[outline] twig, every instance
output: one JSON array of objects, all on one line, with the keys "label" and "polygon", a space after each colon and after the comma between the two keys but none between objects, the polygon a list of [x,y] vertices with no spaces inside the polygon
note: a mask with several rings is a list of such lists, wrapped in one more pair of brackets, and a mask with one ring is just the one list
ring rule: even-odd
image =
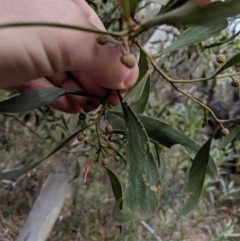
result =
[{"label": "twig", "polygon": [[163,241],[155,232],[147,223],[143,221],[139,221],[142,225],[144,227],[155,237],[157,241]]}]

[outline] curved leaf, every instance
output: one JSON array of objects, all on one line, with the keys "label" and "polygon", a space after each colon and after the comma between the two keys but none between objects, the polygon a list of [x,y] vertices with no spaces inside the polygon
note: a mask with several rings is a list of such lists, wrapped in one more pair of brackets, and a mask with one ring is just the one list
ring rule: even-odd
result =
[{"label": "curved leaf", "polygon": [[113,214],[113,217],[116,222],[120,224],[126,223],[132,220],[133,218],[133,216],[131,212],[129,211],[123,211],[121,210],[122,200],[123,202],[122,198],[118,200],[117,201],[114,206],[112,214]]},{"label": "curved leaf", "polygon": [[240,131],[240,124],[235,124],[233,125],[228,128],[229,130],[229,135],[225,137],[223,137],[222,141],[219,146],[219,149],[223,149],[224,148],[237,136]]},{"label": "curved leaf", "polygon": [[[130,88],[124,97],[124,102],[131,106],[131,105],[136,104],[138,100],[142,97],[145,91],[145,86],[147,85],[147,81],[149,81],[150,71],[147,71],[147,72],[142,79],[137,82],[134,87]],[[145,94],[148,96],[149,94],[149,92]],[[145,110],[145,105],[144,108]]]},{"label": "curved leaf", "polygon": [[183,5],[171,11],[161,14],[154,18],[146,22],[141,25],[142,29],[147,29],[155,25],[168,24],[180,24],[178,23],[185,24],[198,25],[218,23],[225,20],[229,17],[238,15],[240,12],[240,0],[231,0],[223,2],[212,2],[204,6],[200,6],[198,1],[194,0],[190,0]]},{"label": "curved leaf", "polygon": [[66,89],[59,88],[55,87],[50,87],[52,88],[47,88],[37,89],[26,92],[22,94],[0,102],[0,113],[20,113],[22,112],[34,110],[34,109],[39,108],[52,102],[62,96],[67,94],[80,95],[82,96],[97,97],[82,91]]},{"label": "curved leaf", "polygon": [[[148,101],[150,90],[150,79],[151,77],[149,73],[148,78],[149,79],[147,79],[143,90],[141,96],[139,94],[139,97],[137,101],[131,105],[132,110],[137,113],[143,113],[146,107]],[[136,83],[137,84],[142,80],[147,73],[148,73],[149,69],[147,58],[143,51],[140,50],[140,56],[138,64],[139,68],[139,75],[138,79]],[[107,117],[108,122],[112,124],[113,123],[117,123],[122,121],[123,124],[124,122],[125,121],[121,118],[115,115],[112,115],[110,112]],[[114,107],[114,110],[117,111],[122,111],[122,108],[120,103],[118,106]],[[132,89],[134,90],[135,86],[133,86],[129,91]],[[128,95],[128,92],[125,94]]]},{"label": "curved leaf", "polygon": [[[150,81],[151,79],[149,67],[147,58],[145,54],[141,49],[140,51],[140,55],[138,64],[139,68],[139,76],[135,86],[131,88],[130,89],[126,94],[126,96],[128,96],[132,94],[137,94],[135,88],[137,88],[139,92],[138,95],[138,97],[134,100],[132,105],[131,106],[132,110],[137,113],[143,113],[146,107],[148,101],[150,90]],[[145,81],[141,81],[146,77],[147,75],[147,79]],[[134,93],[129,94],[130,91],[134,91]],[[139,91],[139,83],[142,88],[141,87]],[[141,85],[141,83],[145,83],[144,85]],[[146,74],[149,73],[149,75]]]},{"label": "curved leaf", "polygon": [[105,169],[106,169],[111,182],[111,184],[114,196],[116,201],[120,199],[122,199],[122,188],[120,183],[118,179],[114,173],[109,169],[106,166]]},{"label": "curved leaf", "polygon": [[126,20],[128,20],[131,18],[129,17],[134,17],[135,11],[137,7],[138,3],[139,0],[117,0],[117,1],[119,5],[122,10],[124,17],[125,15]]},{"label": "curved leaf", "polygon": [[175,51],[184,47],[185,47],[198,43],[207,39],[215,35],[220,33],[221,30],[225,29],[228,25],[227,21],[224,21],[224,23],[219,23],[214,25],[200,26],[192,26],[182,33],[179,38],[163,51],[162,54],[164,54]]},{"label": "curved leaf", "polygon": [[189,177],[188,185],[188,189],[190,193],[190,197],[186,202],[184,205],[183,209],[181,210],[177,216],[178,217],[185,215],[192,211],[193,209],[197,204],[201,195],[205,178],[207,170],[208,162],[210,155],[211,141],[212,143],[213,135],[200,149],[197,153],[193,161],[192,166],[190,170]]}]

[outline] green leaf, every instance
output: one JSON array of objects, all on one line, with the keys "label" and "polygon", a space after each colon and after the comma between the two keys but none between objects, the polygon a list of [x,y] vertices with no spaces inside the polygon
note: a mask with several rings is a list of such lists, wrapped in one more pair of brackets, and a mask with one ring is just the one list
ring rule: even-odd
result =
[{"label": "green leaf", "polygon": [[[137,101],[131,105],[131,109],[132,108],[134,112],[139,113],[143,113],[146,107],[148,101],[150,90],[150,75],[148,75],[148,79],[146,81],[144,88],[141,95]],[[142,82],[141,81],[147,73],[148,73],[149,69],[147,58],[145,54],[140,49],[140,56],[138,64],[139,68],[139,75],[138,79],[136,83]],[[117,123],[122,122],[123,126],[124,124],[124,120],[121,118],[115,115],[112,115],[110,112],[107,117],[108,122],[112,124],[113,123]],[[122,108],[120,103],[118,106],[114,107],[114,111],[122,111]],[[129,95],[127,91],[126,95]],[[134,87],[130,88],[133,89],[134,89]]]},{"label": "green leaf", "polygon": [[101,21],[102,21],[104,25],[107,24],[108,21],[116,10],[118,9],[118,6],[114,6],[102,19],[101,17]]},{"label": "green leaf", "polygon": [[240,124],[240,119],[231,119],[226,122],[230,123],[233,123]]},{"label": "green leaf", "polygon": [[148,0],[145,2],[151,2],[152,3],[153,2],[158,3],[164,6],[168,4],[168,2],[172,1],[170,0]]},{"label": "green leaf", "polygon": [[149,140],[146,131],[138,118],[131,109],[126,103],[122,103],[126,124],[126,149],[127,171],[128,171],[127,178],[127,186],[125,191],[124,200],[124,208],[133,215],[132,218],[138,218],[143,219],[150,218],[155,212],[159,206],[159,200],[160,186],[161,182],[158,169],[157,164],[151,149]]},{"label": "green leaf", "polygon": [[90,94],[82,91],[66,89],[59,88],[55,87],[50,87],[52,88],[45,88],[32,90],[28,92],[26,92],[22,94],[0,102],[0,113],[20,113],[22,112],[34,110],[34,109],[39,108],[52,102],[62,96],[68,94],[69,94],[94,97]]},{"label": "green leaf", "polygon": [[240,131],[240,124],[233,124],[235,125],[231,125],[228,129],[229,129],[229,135],[225,137],[222,138],[222,141],[219,146],[219,149],[223,149],[224,148],[237,136]]},{"label": "green leaf", "polygon": [[228,68],[240,62],[240,53],[237,54],[230,59],[230,60],[225,63],[227,64],[225,64],[217,71],[215,75],[216,75]]},{"label": "green leaf", "polygon": [[126,20],[128,20],[132,17],[134,17],[135,11],[137,7],[138,3],[138,0],[117,0],[118,4],[120,7]]},{"label": "green leaf", "polygon": [[156,143],[154,144],[157,156],[158,163],[159,167],[159,170],[161,181],[163,180],[166,174],[166,165],[165,161],[161,152],[161,147],[157,144]]},{"label": "green leaf", "polygon": [[78,133],[79,133],[84,129],[81,129],[75,132],[58,145],[58,146],[45,157],[41,160],[27,167],[18,169],[11,171],[0,173],[0,180],[7,180],[15,178],[19,178],[18,177],[27,173],[36,167],[49,157],[55,153],[59,150],[75,137]]},{"label": "green leaf", "polygon": [[[137,113],[143,113],[146,107],[148,101],[150,90],[150,84],[151,78],[150,74],[149,74],[145,84],[144,88],[141,92],[141,96],[140,94],[139,97],[137,101],[131,105],[132,110]],[[143,80],[146,75],[149,71],[149,67],[147,58],[143,51],[140,50],[140,56],[138,64],[139,70],[139,78],[138,76],[137,84]]]},{"label": "green leaf", "polygon": [[[124,102],[131,106],[132,104],[136,104],[136,103],[144,93],[145,87],[149,78],[150,75],[150,71],[148,71],[142,79],[136,83],[134,87],[130,88],[124,97]],[[148,93],[147,94],[148,96]],[[145,109],[145,106],[144,107]]]},{"label": "green leaf", "polygon": [[180,6],[184,4],[187,0],[169,0],[166,6],[163,6],[160,11],[160,13],[164,13],[179,7]]},{"label": "green leaf", "polygon": [[209,45],[204,46],[204,50],[207,49],[212,48],[218,46],[220,46],[229,42],[235,39],[240,33],[240,31],[238,31],[238,32],[234,34],[229,38],[219,42],[215,42]]},{"label": "green leaf", "polygon": [[106,169],[111,182],[111,184],[114,196],[116,201],[120,199],[122,199],[122,188],[120,183],[118,179],[114,173],[109,169],[106,166],[105,169]]},{"label": "green leaf", "polygon": [[221,22],[229,17],[238,15],[240,12],[240,0],[231,0],[223,2],[212,2],[207,5],[203,6],[198,6],[198,1],[194,0],[190,0],[183,5],[171,11],[161,14],[154,18],[142,24],[141,27],[143,29],[147,29],[155,25],[168,24],[185,24],[198,25],[218,23]]},{"label": "green leaf", "polygon": [[182,210],[181,210],[177,216],[178,217],[185,215],[192,211],[193,209],[197,204],[201,195],[205,178],[207,170],[208,162],[210,155],[211,141],[212,143],[213,135],[200,149],[197,153],[193,161],[190,171],[189,175],[188,188],[189,191],[191,196],[190,197],[186,202]]},{"label": "green leaf", "polygon": [[133,218],[133,214],[129,210],[127,211],[123,211],[121,208],[122,203],[123,199],[122,198],[118,200],[117,201],[114,206],[112,213],[114,219],[117,223],[121,224],[126,223],[132,220]]},{"label": "green leaf", "polygon": [[[180,131],[176,129],[165,123],[153,118],[139,114],[137,114],[138,117],[144,126],[148,134],[149,138],[150,138],[160,143],[160,144],[169,148],[175,144],[179,144],[189,148],[196,152],[200,149],[200,146],[195,142]],[[208,168],[208,175],[214,178],[218,176],[216,164],[210,156]],[[116,121],[113,123],[111,123],[114,129],[120,129],[124,130],[125,128],[124,123],[119,121],[120,122]],[[111,113],[119,116],[123,118],[123,113],[119,112],[113,112]]]},{"label": "green leaf", "polygon": [[227,21],[224,21],[224,23],[219,23],[214,25],[202,26],[193,26],[189,27],[186,31],[182,33],[180,37],[162,52],[162,54],[164,54],[175,51],[184,47],[185,47],[198,43],[207,39],[215,35],[220,33],[221,30],[225,29],[228,25]]}]

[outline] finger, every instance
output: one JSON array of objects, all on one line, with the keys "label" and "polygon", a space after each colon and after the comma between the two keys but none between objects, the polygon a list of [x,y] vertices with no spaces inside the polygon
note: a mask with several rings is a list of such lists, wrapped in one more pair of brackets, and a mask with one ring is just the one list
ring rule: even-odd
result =
[{"label": "finger", "polygon": [[90,77],[90,76],[83,72],[72,72],[72,74],[76,80],[76,81],[80,83],[83,88],[89,93],[102,97],[106,96],[107,92],[108,94],[108,89],[104,88],[96,83],[97,82]]},{"label": "finger", "polygon": [[[100,104],[101,100],[100,98],[94,98],[82,96],[76,95],[68,95],[68,98],[72,100],[75,104],[80,106],[81,108],[85,108],[88,102],[91,102],[93,106],[97,107]],[[62,85],[63,88],[70,89],[78,90],[83,91],[89,93],[91,92],[86,91],[78,82],[73,79],[74,78],[68,77]]]},{"label": "finger", "polygon": [[[115,89],[119,89],[124,90],[134,85],[137,79],[138,75],[138,68],[137,63],[132,70],[126,67],[121,63],[120,59],[122,55],[120,47],[112,43],[108,43],[104,46],[100,46],[96,41],[96,35],[89,35],[89,40],[92,39],[94,46],[91,47],[90,44],[87,46],[93,50],[89,52],[89,61],[83,71],[89,75],[94,80],[100,85],[106,88]],[[88,21],[93,25],[102,30],[106,30],[105,29],[101,21],[97,15],[89,5],[85,1],[81,0],[73,0],[78,5],[80,9],[84,14]],[[74,63],[77,64],[81,59],[77,58]],[[87,55],[84,55],[85,59],[87,59]],[[108,38],[113,40],[109,35]],[[79,46],[83,46],[79,42]],[[87,41],[89,43],[92,41]]]}]

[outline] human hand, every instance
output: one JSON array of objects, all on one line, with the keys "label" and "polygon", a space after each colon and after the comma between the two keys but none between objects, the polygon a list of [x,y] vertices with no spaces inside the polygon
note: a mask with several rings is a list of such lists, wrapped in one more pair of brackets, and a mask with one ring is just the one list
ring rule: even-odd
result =
[{"label": "human hand", "polygon": [[[86,32],[55,28],[45,27],[28,27],[24,28],[9,28],[0,30],[0,51],[1,55],[0,62],[0,88],[9,89],[16,89],[21,92],[33,89],[49,87],[60,87],[81,90],[99,96],[105,96],[110,89],[116,90],[117,89],[124,91],[135,83],[138,75],[138,69],[137,65],[132,69],[125,67],[120,61],[121,51],[113,44],[107,44],[101,47],[96,41],[96,34]],[[104,27],[95,12],[88,6],[84,0],[30,0],[32,1],[24,0],[20,1],[14,0],[0,0],[1,7],[0,12],[0,23],[15,22],[56,22],[77,25],[91,28],[96,27],[104,31]],[[62,97],[50,104],[53,108],[70,113],[78,113],[84,108],[89,97],[68,95]],[[110,103],[114,105],[118,103],[118,98],[114,90],[110,97]],[[91,99],[94,105],[99,105],[99,99]]]}]

